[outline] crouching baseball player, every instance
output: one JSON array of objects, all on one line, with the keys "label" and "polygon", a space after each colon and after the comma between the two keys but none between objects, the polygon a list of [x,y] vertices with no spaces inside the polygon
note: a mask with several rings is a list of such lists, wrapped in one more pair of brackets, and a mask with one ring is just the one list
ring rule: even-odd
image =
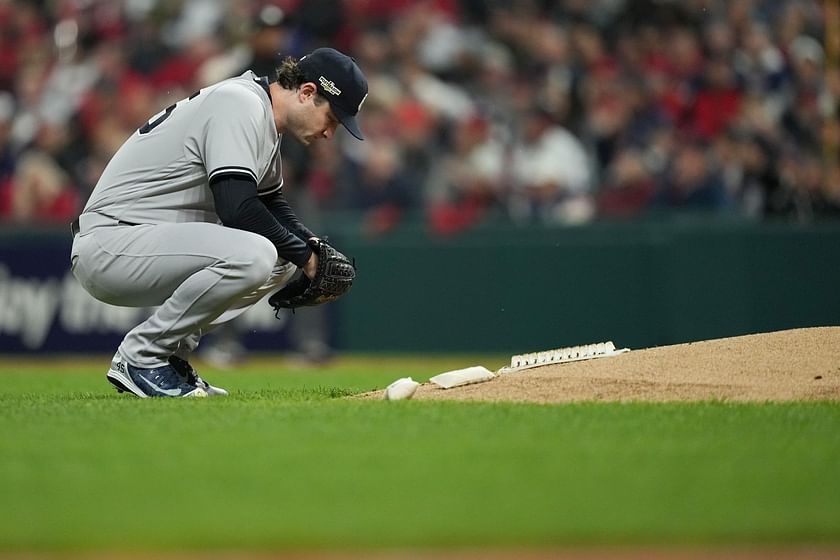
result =
[{"label": "crouching baseball player", "polygon": [[189,364],[189,356],[206,332],[235,317],[274,290],[268,302],[277,309],[319,304],[335,300],[349,290],[355,276],[354,264],[304,226],[283,197],[279,148],[283,134],[291,134],[305,144],[332,137],[340,123],[356,138],[363,139],[355,117],[367,95],[368,83],[353,59],[333,49],[319,49],[298,60],[289,57],[282,62],[275,82],[248,72],[201,90],[152,117],[122,145],[105,169],[80,217],[73,224],[72,271],[83,287],[98,300],[120,306],[157,307],[152,316],[126,334],[114,357],[106,377],[118,390],[142,397],[178,397],[224,395],[228,392],[205,382]]}]

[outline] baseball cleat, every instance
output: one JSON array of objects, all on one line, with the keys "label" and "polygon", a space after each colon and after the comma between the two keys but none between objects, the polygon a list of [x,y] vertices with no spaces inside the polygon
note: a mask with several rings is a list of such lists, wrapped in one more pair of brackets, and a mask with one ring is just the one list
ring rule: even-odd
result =
[{"label": "baseball cleat", "polygon": [[187,382],[201,388],[206,392],[208,396],[226,396],[229,394],[227,390],[211,385],[202,379],[188,361],[173,355],[169,359],[170,365],[182,376],[186,378]]},{"label": "baseball cleat", "polygon": [[118,392],[128,392],[141,398],[154,397],[205,397],[209,394],[202,387],[185,382],[184,378],[171,366],[163,366],[155,368],[138,368],[128,364],[118,352],[112,360],[111,365],[106,377],[109,382],[116,387]]}]

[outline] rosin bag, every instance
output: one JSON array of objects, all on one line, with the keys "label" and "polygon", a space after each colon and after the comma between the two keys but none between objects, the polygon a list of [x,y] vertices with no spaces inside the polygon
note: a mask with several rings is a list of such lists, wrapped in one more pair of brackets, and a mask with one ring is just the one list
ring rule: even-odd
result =
[{"label": "rosin bag", "polygon": [[386,387],[384,394],[384,400],[400,400],[412,398],[419,384],[410,377],[406,377],[395,381]]}]

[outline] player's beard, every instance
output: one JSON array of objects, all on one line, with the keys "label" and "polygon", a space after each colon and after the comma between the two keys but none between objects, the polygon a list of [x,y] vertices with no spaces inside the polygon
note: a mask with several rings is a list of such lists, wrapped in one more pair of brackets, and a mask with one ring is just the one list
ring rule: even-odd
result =
[{"label": "player's beard", "polygon": [[286,132],[290,134],[303,144],[307,146],[319,138],[319,133],[312,131],[310,120],[305,114],[297,113],[289,113],[287,123]]},{"label": "player's beard", "polygon": [[301,143],[307,146],[311,144],[314,141],[318,139],[318,136],[313,134],[305,134],[305,131],[297,130],[291,130],[292,135]]}]

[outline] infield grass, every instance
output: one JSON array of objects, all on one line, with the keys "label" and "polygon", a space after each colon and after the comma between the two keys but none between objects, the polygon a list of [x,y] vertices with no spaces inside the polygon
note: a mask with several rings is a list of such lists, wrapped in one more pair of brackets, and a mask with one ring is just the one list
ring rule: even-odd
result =
[{"label": "infield grass", "polygon": [[203,376],[233,391],[229,399],[141,400],[115,394],[103,380],[108,357],[97,360],[53,362],[0,361],[0,550],[255,550],[529,546],[624,544],[840,543],[840,405],[833,403],[750,404],[594,404],[548,405],[361,401],[340,397],[375,388],[408,374],[421,381],[441,371],[477,364],[498,368],[503,359],[464,357],[348,357],[317,371],[294,369],[278,361],[258,360],[235,373],[202,369]]}]

